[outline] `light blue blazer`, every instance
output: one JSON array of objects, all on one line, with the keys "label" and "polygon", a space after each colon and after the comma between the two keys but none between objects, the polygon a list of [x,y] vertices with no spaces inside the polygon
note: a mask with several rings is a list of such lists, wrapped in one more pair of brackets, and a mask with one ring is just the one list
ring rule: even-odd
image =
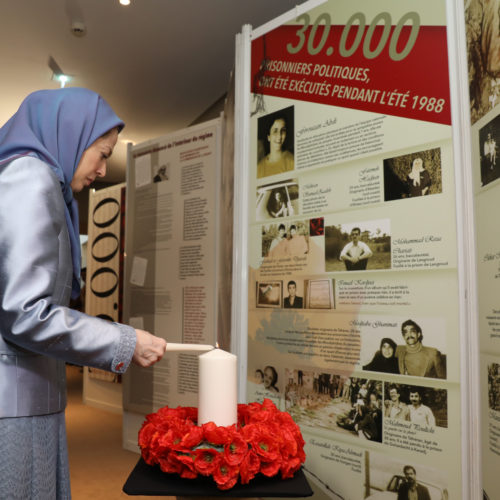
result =
[{"label": "light blue blazer", "polygon": [[0,167],[0,418],[9,417],[41,415],[62,411],[65,407],[65,362],[95,367],[122,374],[129,365],[135,346],[136,336],[133,328],[92,317],[68,308],[72,281],[72,264],[70,243],[65,219],[64,202],[59,181],[48,165],[36,158],[22,157]]}]

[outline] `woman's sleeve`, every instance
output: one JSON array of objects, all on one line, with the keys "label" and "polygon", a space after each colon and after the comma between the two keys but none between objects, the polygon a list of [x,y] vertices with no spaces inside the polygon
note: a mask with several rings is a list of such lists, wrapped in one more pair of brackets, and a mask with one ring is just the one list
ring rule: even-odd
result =
[{"label": "woman's sleeve", "polygon": [[[10,163],[0,172],[0,334],[4,341],[29,351],[57,358],[74,364],[91,366],[118,373],[124,372],[130,363],[135,347],[136,337],[134,328],[96,318],[60,305],[69,296],[72,271],[71,258],[67,251],[69,244],[62,195],[58,180],[47,165],[35,158],[23,158]],[[64,260],[68,260],[68,265],[60,265]],[[13,348],[21,356],[23,351]]]}]

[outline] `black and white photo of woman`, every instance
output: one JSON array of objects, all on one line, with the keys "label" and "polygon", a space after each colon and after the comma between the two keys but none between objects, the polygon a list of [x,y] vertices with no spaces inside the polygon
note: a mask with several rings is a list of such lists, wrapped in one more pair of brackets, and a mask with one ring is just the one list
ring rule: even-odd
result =
[{"label": "black and white photo of woman", "polygon": [[409,174],[407,180],[409,197],[425,196],[429,194],[431,183],[431,179],[429,173],[425,168],[422,158],[418,157],[413,160],[410,173]]},{"label": "black and white photo of woman", "polygon": [[257,178],[261,178],[290,171],[294,169],[293,136],[294,138],[293,125],[293,106],[258,119],[258,144],[261,154],[258,153]]}]

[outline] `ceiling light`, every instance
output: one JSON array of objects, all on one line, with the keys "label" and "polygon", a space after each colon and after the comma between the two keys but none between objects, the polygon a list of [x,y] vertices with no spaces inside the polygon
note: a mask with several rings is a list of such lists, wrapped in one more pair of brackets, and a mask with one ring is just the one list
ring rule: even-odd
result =
[{"label": "ceiling light", "polygon": [[59,81],[62,89],[63,88],[64,88],[67,82],[69,82],[71,79],[68,75],[62,74],[56,76],[57,81]]},{"label": "ceiling light", "polygon": [[130,0],[119,0],[120,4],[126,6],[128,6],[130,4]]},{"label": "ceiling light", "polygon": [[131,143],[133,145],[137,144],[136,143],[136,142],[129,139],[123,138],[121,138],[120,141],[121,143],[126,144]]},{"label": "ceiling light", "polygon": [[52,80],[57,82],[59,83],[61,88],[64,88],[66,84],[72,80],[72,77],[63,73],[53,73],[52,78]]}]

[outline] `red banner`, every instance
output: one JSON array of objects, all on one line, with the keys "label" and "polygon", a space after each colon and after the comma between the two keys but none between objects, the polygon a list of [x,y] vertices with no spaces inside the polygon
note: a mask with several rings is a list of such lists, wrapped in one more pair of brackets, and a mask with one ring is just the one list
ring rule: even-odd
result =
[{"label": "red banner", "polygon": [[325,26],[321,24],[305,28],[299,25],[280,27],[260,37],[252,42],[251,88],[254,93],[355,109],[449,125],[451,124],[446,30],[444,26],[397,27],[380,25],[363,29],[358,26]]}]

